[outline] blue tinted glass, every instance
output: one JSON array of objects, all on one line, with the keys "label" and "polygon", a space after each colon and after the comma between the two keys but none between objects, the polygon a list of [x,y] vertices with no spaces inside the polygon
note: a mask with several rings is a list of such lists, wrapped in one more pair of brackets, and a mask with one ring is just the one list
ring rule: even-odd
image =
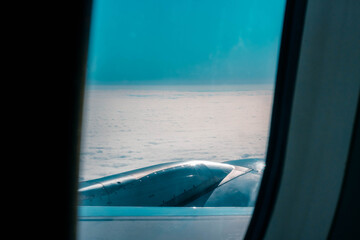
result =
[{"label": "blue tinted glass", "polygon": [[[244,234],[255,203],[262,173],[264,168],[279,47],[280,43],[285,0],[266,1],[174,0],[94,0],[93,5],[87,74],[80,160],[79,209],[79,239],[91,238],[122,235],[124,239],[141,239],[157,231],[153,238],[176,239],[177,231],[160,235],[167,229],[185,229],[190,235],[210,239],[221,236],[225,239],[232,234],[240,237]],[[140,229],[136,222],[149,222],[152,228],[125,233],[126,228]],[[217,235],[219,225],[226,224],[229,233]],[[205,226],[212,226],[208,221],[215,224],[211,231]],[[196,222],[199,218],[205,220],[201,224]],[[239,225],[243,227],[233,229],[232,225]],[[118,220],[106,225],[109,220]],[[165,220],[166,224],[156,224]]]}]

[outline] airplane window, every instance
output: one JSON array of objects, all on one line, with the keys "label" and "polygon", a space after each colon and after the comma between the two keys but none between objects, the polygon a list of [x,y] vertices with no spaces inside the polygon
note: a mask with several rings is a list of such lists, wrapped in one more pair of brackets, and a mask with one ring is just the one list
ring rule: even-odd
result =
[{"label": "airplane window", "polygon": [[149,234],[153,234],[151,239],[185,239],[190,238],[227,239],[231,236],[243,238],[250,219],[256,199],[265,162],[275,80],[285,4],[285,0],[229,1],[206,0],[190,1],[160,0],[156,1],[136,0],[111,0],[105,1],[95,0],[93,3],[84,105],[78,198],[78,239],[96,239],[99,235],[108,239],[117,238],[119,233],[123,239],[148,239]]}]

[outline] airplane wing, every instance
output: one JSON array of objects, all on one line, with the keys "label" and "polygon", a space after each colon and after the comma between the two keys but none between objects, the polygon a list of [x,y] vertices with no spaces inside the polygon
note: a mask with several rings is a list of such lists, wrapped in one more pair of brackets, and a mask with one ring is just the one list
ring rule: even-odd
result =
[{"label": "airplane wing", "polygon": [[221,163],[206,161],[196,161],[176,162],[161,164],[126,172],[88,181],[80,182],[78,191],[79,197],[79,205],[88,206],[192,206],[196,207],[205,206],[249,206],[254,203],[253,195],[256,196],[259,180],[261,175],[257,164],[261,163],[262,159],[247,159]]}]

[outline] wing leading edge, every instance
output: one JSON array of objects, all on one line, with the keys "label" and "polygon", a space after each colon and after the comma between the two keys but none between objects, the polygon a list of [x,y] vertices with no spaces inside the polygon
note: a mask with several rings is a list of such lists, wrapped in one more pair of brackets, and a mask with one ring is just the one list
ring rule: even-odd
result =
[{"label": "wing leading edge", "polygon": [[256,183],[259,179],[259,173],[252,168],[224,163],[218,163],[207,161],[189,161],[185,162],[179,162],[162,164],[92,180],[81,182],[78,192],[79,196],[79,205],[88,206],[194,206],[198,207],[203,206],[249,206],[251,196],[257,189]]}]

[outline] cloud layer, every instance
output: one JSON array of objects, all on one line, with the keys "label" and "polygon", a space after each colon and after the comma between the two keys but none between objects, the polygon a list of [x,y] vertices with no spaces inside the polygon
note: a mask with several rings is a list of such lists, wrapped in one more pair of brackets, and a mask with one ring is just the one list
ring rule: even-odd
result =
[{"label": "cloud layer", "polygon": [[273,92],[268,90],[228,91],[197,91],[116,89],[116,90],[100,89],[96,90],[87,90],[86,96],[82,138],[80,180],[96,178],[129,170],[166,162],[188,160],[207,160],[221,162],[249,157],[263,157],[266,149]]}]

